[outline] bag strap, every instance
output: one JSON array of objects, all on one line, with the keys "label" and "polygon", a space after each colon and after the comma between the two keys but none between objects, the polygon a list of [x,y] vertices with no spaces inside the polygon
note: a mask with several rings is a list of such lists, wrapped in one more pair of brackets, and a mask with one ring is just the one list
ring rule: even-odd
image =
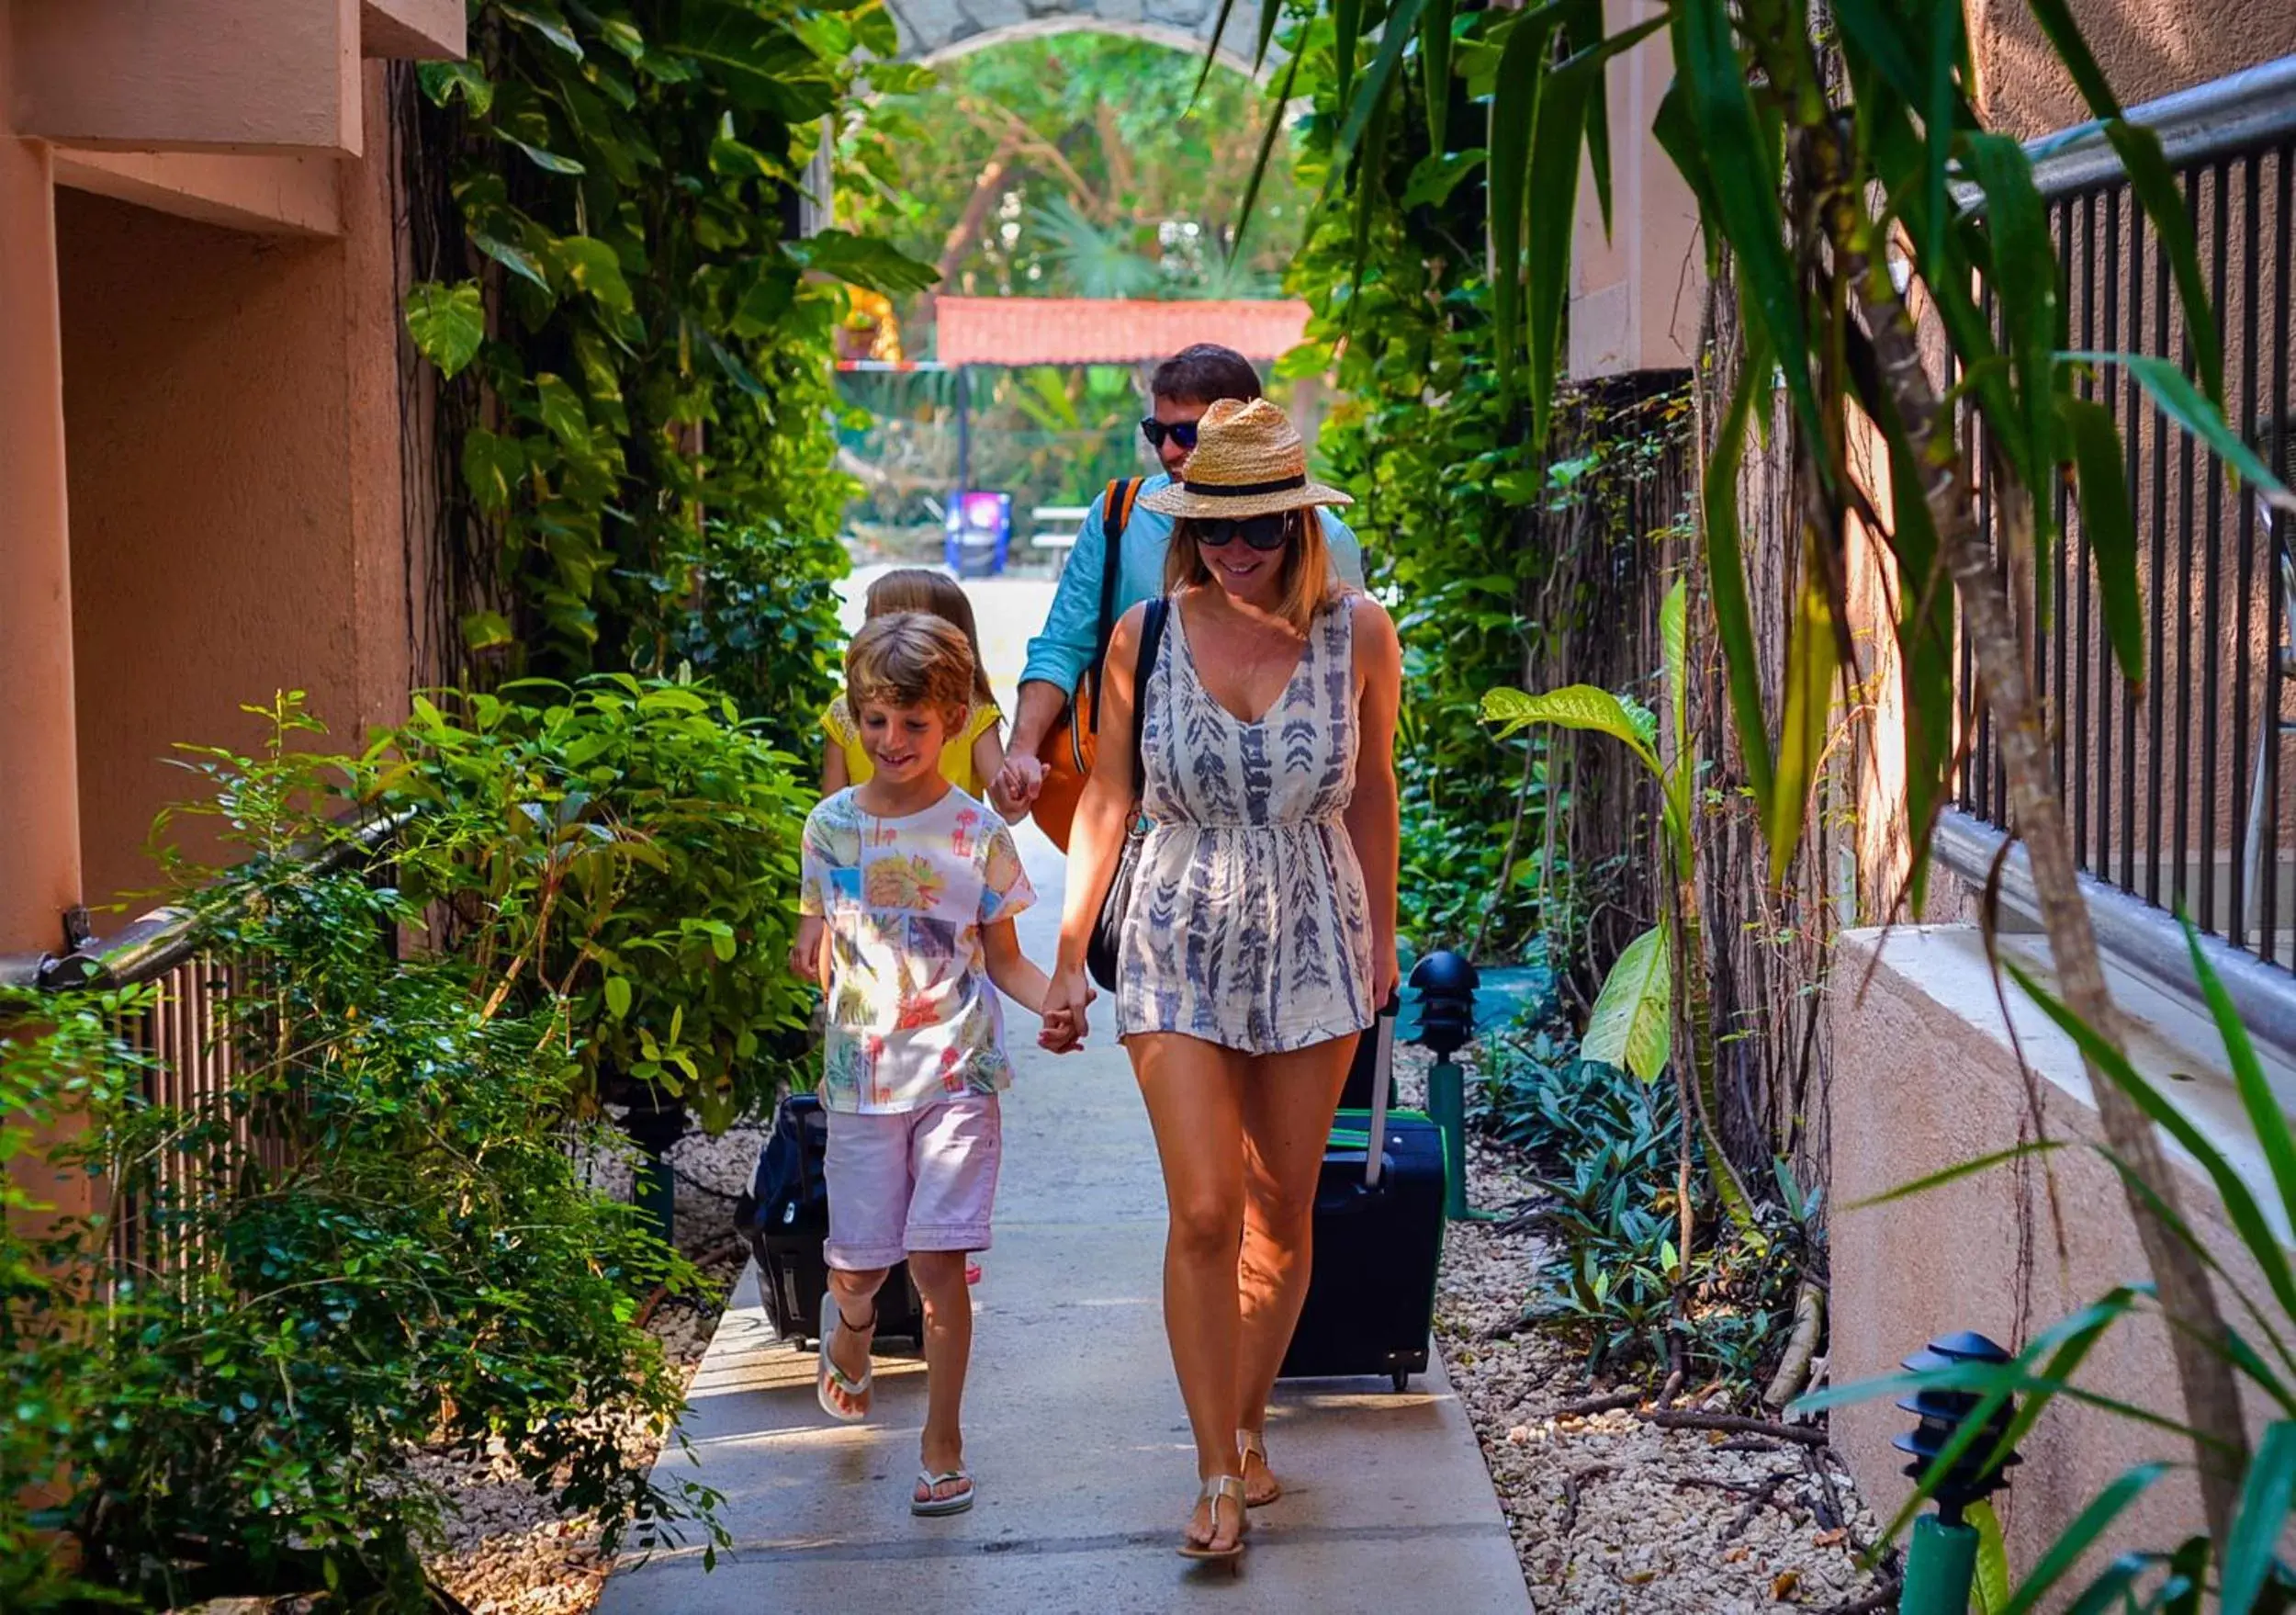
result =
[{"label": "bag strap", "polygon": [[1134,797],[1137,806],[1144,781],[1144,768],[1140,755],[1144,740],[1148,680],[1154,668],[1171,605],[1169,597],[1155,597],[1144,604],[1142,631],[1135,670],[1132,714],[1132,734],[1135,780]]},{"label": "bag strap", "polygon": [[1121,540],[1144,479],[1135,477],[1110,480],[1103,498],[1104,545],[1094,652],[1086,675],[1091,680],[1093,696],[1092,732],[1097,734],[1100,671],[1115,627],[1121,566]]},{"label": "bag strap", "polygon": [[1367,1145],[1367,1157],[1364,1181],[1367,1188],[1376,1188],[1381,1179],[1391,1077],[1392,1048],[1400,1006],[1400,995],[1396,995],[1379,1011],[1370,1035],[1376,1037],[1378,1049]]}]

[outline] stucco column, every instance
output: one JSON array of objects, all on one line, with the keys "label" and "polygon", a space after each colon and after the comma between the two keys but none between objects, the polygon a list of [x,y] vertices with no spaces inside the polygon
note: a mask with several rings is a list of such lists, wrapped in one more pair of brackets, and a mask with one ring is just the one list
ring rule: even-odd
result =
[{"label": "stucco column", "polygon": [[[51,162],[47,146],[0,131],[0,953],[57,948],[62,910],[82,900],[61,343]],[[11,103],[6,31],[0,28],[0,111]]]}]

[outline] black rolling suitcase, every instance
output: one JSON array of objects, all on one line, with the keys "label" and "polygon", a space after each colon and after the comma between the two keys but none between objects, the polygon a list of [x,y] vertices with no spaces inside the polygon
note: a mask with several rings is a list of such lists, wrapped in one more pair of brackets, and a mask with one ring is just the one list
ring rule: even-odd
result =
[{"label": "black rolling suitcase", "polygon": [[1362,1040],[1371,1055],[1368,1069],[1357,1060],[1369,1102],[1365,1109],[1343,1108],[1337,1115],[1325,1155],[1314,1205],[1311,1275],[1307,1298],[1279,1375],[1284,1378],[1389,1376],[1398,1393],[1428,1364],[1435,1288],[1445,1228],[1446,1168],[1440,1130],[1424,1113],[1390,1110],[1393,1007]]},{"label": "black rolling suitcase", "polygon": [[[818,1342],[821,1333],[821,1301],[828,1284],[824,1246],[827,1226],[827,1192],[822,1169],[826,1154],[827,1118],[815,1094],[785,1096],[777,1110],[771,1133],[760,1153],[750,1189],[736,1203],[735,1225],[748,1240],[758,1262],[762,1300],[777,1335],[802,1350]],[[900,1340],[921,1346],[923,1309],[904,1261],[895,1267],[877,1294],[877,1341]]]}]

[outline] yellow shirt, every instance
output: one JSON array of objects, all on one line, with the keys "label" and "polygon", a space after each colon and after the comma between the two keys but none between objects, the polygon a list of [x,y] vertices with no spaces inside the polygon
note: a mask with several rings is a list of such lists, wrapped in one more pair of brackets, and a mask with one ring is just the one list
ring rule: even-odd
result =
[{"label": "yellow shirt", "polygon": [[[961,735],[951,736],[941,755],[939,772],[959,790],[976,797],[984,795],[987,782],[977,779],[972,755],[976,740],[1001,722],[1001,712],[993,703],[974,706]],[[833,743],[842,749],[846,760],[850,785],[858,785],[872,778],[874,770],[845,698],[840,695],[821,716],[820,726]]]}]

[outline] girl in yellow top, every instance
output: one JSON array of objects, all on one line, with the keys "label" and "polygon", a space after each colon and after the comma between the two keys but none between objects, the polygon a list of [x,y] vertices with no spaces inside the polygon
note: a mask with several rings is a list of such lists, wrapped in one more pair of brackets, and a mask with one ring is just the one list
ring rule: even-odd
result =
[{"label": "girl in yellow top", "polygon": [[[974,702],[962,731],[951,739],[940,758],[940,772],[958,789],[985,801],[989,785],[1003,768],[1002,717],[984,668],[975,616],[967,595],[952,578],[926,569],[900,569],[884,573],[872,583],[865,599],[865,615],[870,620],[895,612],[924,612],[951,623],[964,634],[974,654]],[[825,749],[821,785],[823,798],[868,781],[874,772],[845,697],[840,694],[819,720],[830,742]]]}]

